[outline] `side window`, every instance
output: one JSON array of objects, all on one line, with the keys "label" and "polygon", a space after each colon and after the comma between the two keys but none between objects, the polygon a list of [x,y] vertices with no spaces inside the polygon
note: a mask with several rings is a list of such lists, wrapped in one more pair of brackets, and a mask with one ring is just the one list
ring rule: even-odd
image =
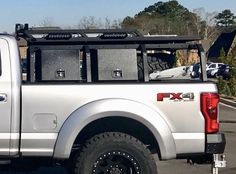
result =
[{"label": "side window", "polygon": [[216,64],[214,64],[213,63],[212,68],[216,68]]},{"label": "side window", "polygon": [[208,67],[210,68],[216,68],[216,66],[217,65],[213,64]]}]

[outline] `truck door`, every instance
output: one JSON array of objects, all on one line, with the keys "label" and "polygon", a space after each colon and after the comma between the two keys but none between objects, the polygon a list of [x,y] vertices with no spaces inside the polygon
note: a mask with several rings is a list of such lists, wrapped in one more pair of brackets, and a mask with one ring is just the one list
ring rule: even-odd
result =
[{"label": "truck door", "polygon": [[11,107],[12,103],[11,98],[11,77],[10,60],[9,49],[7,41],[2,38],[0,38],[0,156],[8,156],[10,152],[9,146],[10,144],[10,140],[11,136],[10,131],[11,111]]}]

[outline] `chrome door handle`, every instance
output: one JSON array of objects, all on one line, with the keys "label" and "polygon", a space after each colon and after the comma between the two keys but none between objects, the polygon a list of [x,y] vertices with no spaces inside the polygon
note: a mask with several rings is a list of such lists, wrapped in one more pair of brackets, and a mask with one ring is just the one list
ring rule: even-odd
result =
[{"label": "chrome door handle", "polygon": [[6,102],[7,100],[7,95],[5,94],[0,94],[0,102]]}]

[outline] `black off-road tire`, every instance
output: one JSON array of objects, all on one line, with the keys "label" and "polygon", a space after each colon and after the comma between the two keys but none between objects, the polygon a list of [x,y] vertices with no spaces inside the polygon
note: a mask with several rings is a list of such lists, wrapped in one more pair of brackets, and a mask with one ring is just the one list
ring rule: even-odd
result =
[{"label": "black off-road tire", "polygon": [[151,72],[158,71],[162,71],[168,69],[173,68],[175,64],[176,58],[175,54],[169,54],[161,53],[157,53],[152,56],[148,56],[148,60],[149,70]]},{"label": "black off-road tire", "polygon": [[[175,59],[176,59],[174,55],[172,55],[161,53],[160,53],[150,56],[147,57],[148,65],[148,73],[150,74],[156,71],[162,71],[168,69],[173,68],[173,67],[175,63]],[[144,76],[144,71],[143,67],[144,67],[142,58],[140,57],[142,56],[138,56],[137,60],[138,64],[138,72],[139,80],[142,80]]]},{"label": "black off-road tire", "polygon": [[127,134],[116,132],[107,132],[95,136],[89,140],[87,142],[80,152],[75,157],[74,173],[77,174],[157,174],[157,167],[154,159],[151,153],[147,147],[143,143],[137,139]]}]

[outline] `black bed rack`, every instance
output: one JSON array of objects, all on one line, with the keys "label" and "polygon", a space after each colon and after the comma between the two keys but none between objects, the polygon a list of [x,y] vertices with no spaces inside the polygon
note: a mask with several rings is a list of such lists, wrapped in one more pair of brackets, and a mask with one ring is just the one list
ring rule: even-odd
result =
[{"label": "black bed rack", "polygon": [[21,24],[16,24],[15,30],[16,38],[24,38],[27,42],[28,45],[61,45],[65,44],[72,45],[124,45],[145,44],[147,48],[158,48],[162,49],[166,47],[174,49],[179,49],[188,47],[191,42],[201,40],[200,36],[191,36],[193,37],[185,36],[172,36],[174,35],[166,36],[143,36],[138,30],[130,29],[83,29],[71,30],[53,29],[33,28],[29,28],[27,23],[23,25]]},{"label": "black bed rack", "polygon": [[82,49],[84,53],[84,59],[86,60],[87,74],[87,82],[91,82],[91,63],[90,56],[91,58],[90,49],[135,49],[140,52],[142,59],[143,63],[144,79],[145,82],[149,81],[147,56],[148,50],[168,50],[174,52],[179,49],[188,49],[192,47],[195,49],[198,49],[199,57],[204,57],[204,51],[200,43],[201,37],[197,36],[175,36],[171,35],[159,36],[146,36],[142,35],[139,31],[132,29],[87,29],[66,30],[51,28],[29,28],[28,24],[16,24],[15,30],[15,34],[17,39],[22,38],[26,40],[27,42],[28,49],[27,53],[28,67],[30,71],[27,75],[27,79],[33,82],[35,80],[34,73],[34,59],[30,57],[34,57],[35,50],[42,49],[49,49],[49,47],[52,49]]}]

